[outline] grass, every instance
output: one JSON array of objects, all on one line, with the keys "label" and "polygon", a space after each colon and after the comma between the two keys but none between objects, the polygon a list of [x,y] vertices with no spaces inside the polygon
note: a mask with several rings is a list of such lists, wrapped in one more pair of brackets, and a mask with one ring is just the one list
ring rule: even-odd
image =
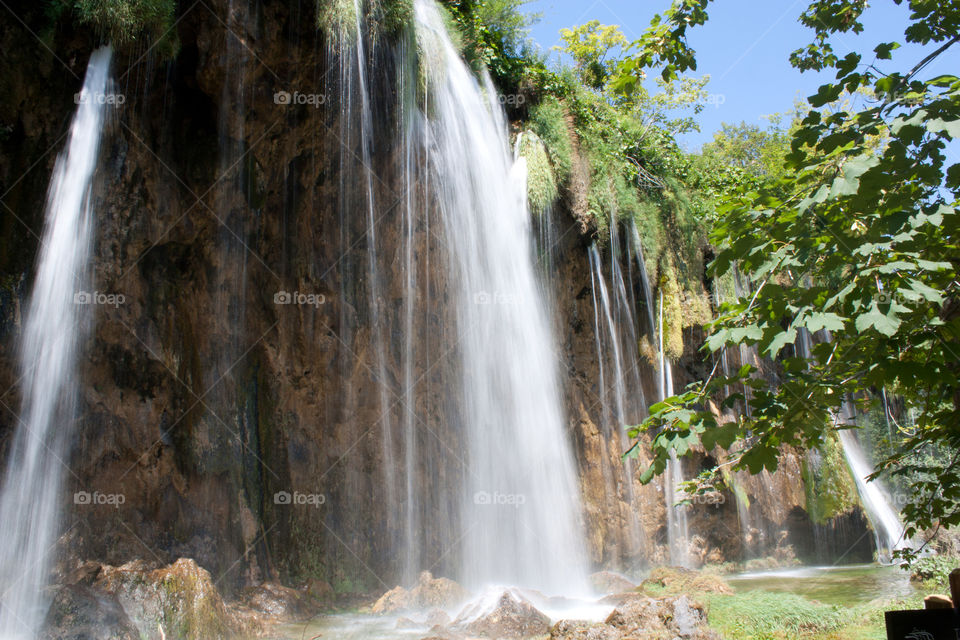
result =
[{"label": "grass", "polygon": [[844,623],[846,616],[843,608],[819,603],[794,594],[757,591],[749,591],[732,595],[705,595],[701,597],[707,603],[709,624],[726,637],[741,640],[772,640],[821,637],[823,634],[838,631]]}]

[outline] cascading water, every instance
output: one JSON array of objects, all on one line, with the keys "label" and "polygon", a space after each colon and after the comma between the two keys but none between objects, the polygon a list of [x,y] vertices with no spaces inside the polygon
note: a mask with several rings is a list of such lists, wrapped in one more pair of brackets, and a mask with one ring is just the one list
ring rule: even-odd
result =
[{"label": "cascading water", "polygon": [[841,430],[837,433],[843,449],[844,455],[854,477],[861,501],[873,527],[879,558],[888,561],[892,558],[892,552],[908,546],[909,542],[904,535],[904,526],[890,502],[888,494],[882,484],[878,480],[868,481],[868,477],[873,471],[864,454],[855,434],[850,430]]},{"label": "cascading water", "polygon": [[[684,480],[680,462],[672,451],[664,477],[664,498],[666,505],[668,542],[671,564],[685,566],[689,563],[689,527],[686,507],[678,504],[683,497],[680,487]],[[652,289],[649,279],[638,229],[634,224],[631,228],[633,242],[637,258],[650,328],[657,333],[658,381],[657,379],[658,401],[674,395],[672,366],[665,353],[663,330],[663,294],[661,290],[659,304],[655,308]],[[658,320],[654,316],[654,308],[659,309]]]},{"label": "cascading water", "polygon": [[57,160],[50,185],[35,278],[26,313],[19,357],[22,383],[22,416],[10,451],[0,501],[0,601],[0,638],[6,640],[35,638],[46,612],[44,588],[49,572],[59,524],[58,510],[63,474],[66,467],[77,392],[74,368],[83,325],[81,313],[85,308],[77,298],[85,288],[90,251],[92,223],[91,184],[96,167],[103,126],[111,49],[103,48],[91,55],[77,111],[71,125],[68,147]]},{"label": "cascading water", "polygon": [[564,428],[553,335],[533,261],[531,220],[526,205],[525,163],[511,161],[504,116],[489,78],[481,88],[451,43],[434,0],[415,0],[415,20],[425,103],[418,123],[427,138],[427,161],[451,266],[451,286],[457,311],[462,382],[461,394],[467,461],[461,520],[462,579],[472,588],[488,584],[511,584],[556,593],[574,594],[586,591],[586,568],[575,466]]}]

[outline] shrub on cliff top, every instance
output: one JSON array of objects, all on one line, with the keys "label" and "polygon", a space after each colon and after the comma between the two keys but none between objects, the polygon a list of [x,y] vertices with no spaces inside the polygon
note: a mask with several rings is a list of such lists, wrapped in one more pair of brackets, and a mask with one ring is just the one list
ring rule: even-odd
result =
[{"label": "shrub on cliff top", "polygon": [[176,53],[178,46],[177,34],[173,27],[176,4],[174,0],[58,0],[60,5],[72,9],[81,23],[91,25],[105,38],[118,48],[127,48],[136,44],[155,49],[164,57],[172,57]]}]

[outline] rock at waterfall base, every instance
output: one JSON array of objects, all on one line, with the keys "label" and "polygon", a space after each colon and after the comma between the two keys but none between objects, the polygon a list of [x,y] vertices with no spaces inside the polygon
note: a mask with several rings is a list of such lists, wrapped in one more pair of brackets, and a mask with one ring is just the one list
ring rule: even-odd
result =
[{"label": "rock at waterfall base", "polygon": [[707,626],[707,619],[703,606],[683,595],[655,598],[638,595],[633,595],[626,598],[608,617],[604,623],[596,623],[563,620],[554,625],[550,633],[551,640],[677,640],[719,640],[719,636]]},{"label": "rock at waterfall base", "polygon": [[128,617],[121,604],[115,596],[99,592],[86,585],[74,584],[57,588],[43,627],[42,637],[51,640],[139,640],[140,634]]},{"label": "rock at waterfall base", "polygon": [[412,589],[408,590],[398,586],[383,594],[371,607],[371,612],[378,615],[403,611],[445,608],[456,606],[466,600],[468,593],[458,583],[446,578],[435,578],[429,571],[425,571],[420,574],[417,586]]},{"label": "rock at waterfall base", "polygon": [[513,591],[504,591],[498,598],[494,607],[487,611],[478,610],[478,606],[468,607],[459,615],[453,626],[464,631],[471,636],[487,638],[524,638],[549,634],[550,619],[519,594]]}]

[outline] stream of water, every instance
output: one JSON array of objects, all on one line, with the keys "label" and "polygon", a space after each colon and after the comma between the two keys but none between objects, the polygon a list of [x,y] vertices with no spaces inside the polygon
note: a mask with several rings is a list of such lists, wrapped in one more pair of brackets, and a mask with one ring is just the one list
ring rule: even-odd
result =
[{"label": "stream of water", "polygon": [[93,216],[91,190],[104,125],[111,50],[103,47],[91,56],[66,147],[56,161],[48,193],[44,227],[38,254],[36,274],[26,310],[19,356],[22,395],[21,410],[0,495],[0,587],[3,606],[0,610],[0,639],[9,640],[34,638],[39,629],[49,603],[45,591],[58,530],[63,475],[67,471],[77,388],[75,373],[77,351],[83,332],[85,312],[92,302],[87,286]]}]

